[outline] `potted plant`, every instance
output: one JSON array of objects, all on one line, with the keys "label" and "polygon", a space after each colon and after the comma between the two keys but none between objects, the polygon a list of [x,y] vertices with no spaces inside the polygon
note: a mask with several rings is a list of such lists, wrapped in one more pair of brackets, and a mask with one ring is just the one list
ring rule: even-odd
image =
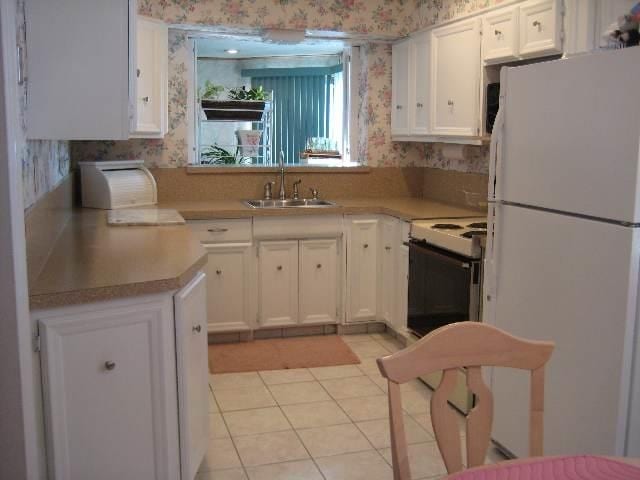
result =
[{"label": "potted plant", "polygon": [[211,145],[200,153],[200,163],[204,165],[245,165],[251,163],[251,158],[241,155],[238,146],[233,153],[217,145]]},{"label": "potted plant", "polygon": [[228,96],[229,100],[205,99],[201,99],[202,107],[208,120],[231,120],[254,121],[261,121],[265,108],[266,102],[269,98],[269,94],[260,86],[248,89],[244,86],[230,89]]}]

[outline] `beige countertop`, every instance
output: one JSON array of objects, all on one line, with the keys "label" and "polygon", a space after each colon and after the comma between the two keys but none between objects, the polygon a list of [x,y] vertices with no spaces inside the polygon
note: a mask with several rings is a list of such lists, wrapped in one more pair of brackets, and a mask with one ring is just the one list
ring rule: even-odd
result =
[{"label": "beige countertop", "polygon": [[174,202],[164,202],[158,205],[159,208],[177,209],[186,220],[199,220],[223,218],[238,218],[260,216],[317,215],[328,214],[381,214],[390,215],[408,221],[419,219],[483,216],[485,212],[446,204],[427,199],[406,197],[397,198],[366,198],[344,199],[329,199],[337,204],[333,207],[311,208],[292,208],[260,209],[247,207],[241,200],[178,201]]},{"label": "beige countertop", "polygon": [[206,262],[206,252],[187,226],[164,226],[108,227],[106,221],[106,210],[77,209],[56,241],[41,272],[30,284],[30,305],[32,309],[47,308],[162,292],[178,289],[187,284]]},{"label": "beige countertop", "polygon": [[[152,226],[108,227],[105,210],[77,209],[54,244],[42,270],[30,284],[30,304],[32,309],[49,308],[175,290],[185,285],[206,262],[206,252],[187,226]],[[335,199],[336,207],[303,209],[255,209],[247,207],[239,200],[165,202],[157,207],[176,209],[187,220],[265,216],[341,214],[387,214],[409,221],[415,219],[478,216],[478,211],[449,205],[426,199],[403,198],[354,199]]]}]

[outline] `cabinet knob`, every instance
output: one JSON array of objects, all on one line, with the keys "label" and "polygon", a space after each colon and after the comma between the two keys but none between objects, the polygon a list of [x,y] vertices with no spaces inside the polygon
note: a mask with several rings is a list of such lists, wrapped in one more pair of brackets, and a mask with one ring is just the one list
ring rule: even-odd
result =
[{"label": "cabinet knob", "polygon": [[216,269],[216,274],[219,275],[221,275],[222,274],[222,270],[218,269],[217,271]]},{"label": "cabinet knob", "polygon": [[142,101],[146,104],[147,103],[149,103],[149,96],[144,96],[146,97],[142,97]]},{"label": "cabinet knob", "polygon": [[419,108],[422,108],[423,106],[423,104],[422,103],[418,103],[415,105]]},{"label": "cabinet knob", "polygon": [[449,106],[453,106],[454,104],[453,100],[449,99],[447,103]]},{"label": "cabinet knob", "polygon": [[106,361],[104,365],[106,370],[109,371],[110,371],[114,370],[116,366],[115,362],[111,361]]},{"label": "cabinet knob", "polygon": [[278,265],[277,268],[278,271],[281,271],[283,269],[282,265]]},{"label": "cabinet knob", "polygon": [[321,269],[322,268],[322,264],[318,263],[316,267],[317,269]]},{"label": "cabinet knob", "polygon": [[396,105],[396,109],[399,110],[403,109],[402,108],[402,105]]},{"label": "cabinet knob", "polygon": [[192,331],[196,333],[200,333],[202,329],[201,325],[197,325],[192,327]]},{"label": "cabinet knob", "polygon": [[532,23],[533,26],[538,28],[538,31],[541,31],[541,27],[542,25],[540,21],[537,20]]},{"label": "cabinet knob", "polygon": [[502,34],[503,33],[499,30],[495,30],[494,33],[495,36],[501,36]]},{"label": "cabinet knob", "polygon": [[366,242],[364,245],[363,243],[363,248],[367,249],[369,246]]},{"label": "cabinet knob", "polygon": [[141,70],[138,68],[136,71],[136,77],[139,78],[141,74]]},{"label": "cabinet knob", "polygon": [[385,250],[390,251],[391,250],[391,246],[385,246]]},{"label": "cabinet knob", "polygon": [[210,233],[223,233],[228,231],[228,228],[214,227],[215,228],[210,228],[206,230]]}]

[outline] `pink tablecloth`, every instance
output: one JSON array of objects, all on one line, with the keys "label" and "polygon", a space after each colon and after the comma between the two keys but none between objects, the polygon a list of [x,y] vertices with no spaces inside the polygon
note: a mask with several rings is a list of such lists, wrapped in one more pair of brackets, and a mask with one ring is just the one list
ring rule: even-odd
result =
[{"label": "pink tablecloth", "polygon": [[640,468],[624,463],[606,458],[593,456],[568,456],[564,457],[547,457],[535,458],[499,464],[467,470],[447,477],[448,480],[640,480]]}]

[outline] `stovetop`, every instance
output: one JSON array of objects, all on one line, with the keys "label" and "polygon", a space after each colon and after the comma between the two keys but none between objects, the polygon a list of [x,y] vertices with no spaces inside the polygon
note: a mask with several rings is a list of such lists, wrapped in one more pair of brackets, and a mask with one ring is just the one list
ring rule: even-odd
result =
[{"label": "stovetop", "polygon": [[420,220],[412,222],[411,231],[411,238],[418,240],[423,240],[429,244],[472,258],[479,258],[481,254],[479,237],[487,234],[487,220],[484,216],[467,218],[428,220]]}]

